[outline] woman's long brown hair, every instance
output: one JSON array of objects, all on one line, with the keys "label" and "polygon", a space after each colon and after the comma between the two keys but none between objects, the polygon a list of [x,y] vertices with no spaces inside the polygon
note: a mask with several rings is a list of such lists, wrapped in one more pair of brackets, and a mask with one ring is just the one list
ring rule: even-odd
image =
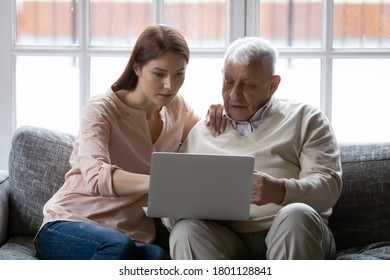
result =
[{"label": "woman's long brown hair", "polygon": [[153,25],[146,28],[138,38],[130,57],[126,67],[124,71],[118,79],[112,86],[112,91],[117,91],[122,89],[129,90],[134,90],[138,82],[138,77],[134,70],[134,64],[136,63],[142,68],[147,62],[159,58],[164,53],[169,51],[170,52],[183,55],[188,63],[190,55],[189,49],[185,38],[175,29],[165,25]]}]

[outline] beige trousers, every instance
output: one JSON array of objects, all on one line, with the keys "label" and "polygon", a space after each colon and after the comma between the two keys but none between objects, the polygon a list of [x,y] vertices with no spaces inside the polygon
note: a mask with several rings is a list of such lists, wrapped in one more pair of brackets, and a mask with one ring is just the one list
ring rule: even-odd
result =
[{"label": "beige trousers", "polygon": [[316,211],[308,205],[300,203],[293,203],[282,208],[277,214],[270,229],[266,231],[247,233],[242,233],[234,232],[219,221],[188,219],[179,220],[172,229],[170,237],[170,251],[172,259],[200,259],[204,260],[215,259],[267,259],[271,260],[292,259],[308,260],[311,259],[329,259],[333,257],[335,253],[335,244],[333,236],[330,230]]}]

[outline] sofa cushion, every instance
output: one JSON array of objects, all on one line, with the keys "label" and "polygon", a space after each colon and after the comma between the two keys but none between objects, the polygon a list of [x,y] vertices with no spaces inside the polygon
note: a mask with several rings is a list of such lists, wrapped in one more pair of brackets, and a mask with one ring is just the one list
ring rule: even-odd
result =
[{"label": "sofa cushion", "polygon": [[42,209],[47,200],[60,188],[64,181],[64,175],[70,168],[69,160],[75,137],[69,134],[60,132],[56,132],[42,128],[25,126],[18,129],[14,134],[12,144],[9,160],[10,193],[9,202],[10,211],[9,224],[9,232],[11,236],[21,235],[28,236],[34,236],[40,227],[43,218]]},{"label": "sofa cushion", "polygon": [[10,238],[6,244],[0,248],[0,260],[33,260],[37,259],[36,252],[35,248],[33,244],[33,237],[29,236],[19,236]]},{"label": "sofa cushion", "polygon": [[364,246],[378,242],[390,240],[390,209],[389,205],[390,199],[390,143],[371,143],[363,144],[340,144],[343,175],[343,188],[341,196],[334,208],[331,216],[329,222],[336,241],[336,245],[339,250],[359,246]]},{"label": "sofa cushion", "polygon": [[[8,237],[9,208],[9,180],[4,179],[0,184],[0,246],[4,244],[6,241]],[[8,174],[7,172],[7,176],[8,178]]]},{"label": "sofa cushion", "polygon": [[336,260],[390,260],[390,242],[380,242],[378,243],[371,244],[365,247],[356,247],[347,249],[339,252],[336,256]]}]

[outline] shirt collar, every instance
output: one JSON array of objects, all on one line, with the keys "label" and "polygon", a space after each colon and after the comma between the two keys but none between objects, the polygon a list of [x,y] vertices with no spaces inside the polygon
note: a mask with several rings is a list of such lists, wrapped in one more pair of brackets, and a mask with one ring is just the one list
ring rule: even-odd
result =
[{"label": "shirt collar", "polygon": [[254,129],[258,128],[266,116],[265,111],[271,107],[273,102],[273,97],[271,97],[269,101],[254,114],[249,121],[236,121],[233,119],[224,111],[224,117],[231,121],[233,128],[237,131],[242,135],[244,136],[248,136]]}]

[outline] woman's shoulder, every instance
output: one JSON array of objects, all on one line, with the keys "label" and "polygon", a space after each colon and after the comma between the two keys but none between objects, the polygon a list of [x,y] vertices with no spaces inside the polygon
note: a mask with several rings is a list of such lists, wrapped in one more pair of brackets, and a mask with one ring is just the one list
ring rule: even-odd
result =
[{"label": "woman's shoulder", "polygon": [[90,98],[85,105],[84,109],[86,112],[91,111],[100,112],[98,113],[105,114],[114,116],[117,118],[121,116],[121,113],[117,105],[110,95],[111,94],[100,94],[102,95],[97,95]]},{"label": "woman's shoulder", "polygon": [[179,116],[183,114],[187,114],[190,112],[192,112],[192,110],[188,104],[183,97],[179,94],[178,93],[175,97],[166,107],[167,112],[174,115]]}]

